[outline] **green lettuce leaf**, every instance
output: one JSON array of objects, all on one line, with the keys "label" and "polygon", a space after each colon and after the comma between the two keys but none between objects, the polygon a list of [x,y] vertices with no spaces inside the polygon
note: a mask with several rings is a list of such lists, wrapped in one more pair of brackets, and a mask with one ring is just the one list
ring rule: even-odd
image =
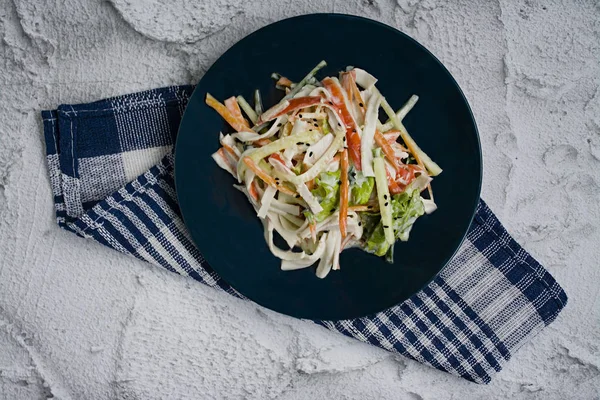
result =
[{"label": "green lettuce leaf", "polygon": [[[408,240],[409,234],[416,219],[424,214],[424,206],[418,190],[402,193],[392,197],[393,226],[395,237],[402,241]],[[363,225],[363,249],[368,252],[380,256],[386,256],[386,261],[393,263],[393,247],[385,240],[385,236],[380,214],[375,214],[361,213],[361,221]]]},{"label": "green lettuce leaf", "polygon": [[365,177],[361,171],[357,171],[354,167],[351,167],[349,173],[350,193],[349,200],[351,205],[356,205],[363,204],[367,203],[370,198],[373,191],[375,182],[373,177]]},{"label": "green lettuce leaf", "polygon": [[374,254],[380,257],[386,255],[391,245],[386,241],[383,226],[379,217],[379,222],[375,226],[369,235],[364,248],[368,252]]},{"label": "green lettuce leaf", "polygon": [[339,204],[340,176],[340,172],[339,170],[335,172],[322,172],[315,180],[315,187],[311,192],[316,198],[323,210],[317,214],[314,215],[314,219],[317,223],[322,221],[333,213]]},{"label": "green lettuce leaf", "polygon": [[395,236],[402,241],[408,241],[410,231],[417,218],[423,215],[425,211],[423,203],[418,190],[414,190],[411,192],[404,192],[393,196],[392,199],[393,221],[393,225]]}]

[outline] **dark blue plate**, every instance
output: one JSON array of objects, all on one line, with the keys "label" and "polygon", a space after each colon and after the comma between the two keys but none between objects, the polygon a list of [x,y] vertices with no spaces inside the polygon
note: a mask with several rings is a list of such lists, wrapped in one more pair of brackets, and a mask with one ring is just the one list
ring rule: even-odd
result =
[{"label": "dark blue plate", "polygon": [[[196,245],[215,271],[242,294],[259,304],[276,311],[300,318],[335,320],[366,316],[383,310],[405,300],[425,286],[449,261],[461,244],[470,224],[479,199],[482,174],[481,150],[475,121],[463,93],[449,72],[428,50],[406,35],[388,26],[365,18],[334,14],[317,14],[295,17],[266,26],[238,42],[217,60],[200,81],[188,105],[178,134],[175,157],[175,172],[177,193],[184,220]],[[335,75],[349,65],[363,68],[379,79],[378,87],[396,110],[414,93],[421,98],[403,122],[416,141],[445,171],[432,182],[438,211],[418,219],[407,243],[396,243],[394,265],[358,249],[345,250],[341,256],[341,271],[333,271],[324,279],[316,278],[314,267],[292,272],[280,271],[280,261],[271,254],[264,240],[262,226],[244,195],[233,188],[234,179],[214,163],[210,155],[219,148],[218,133],[232,131],[216,112],[204,104],[205,94],[209,92],[221,101],[233,95],[241,94],[250,101],[256,88],[262,91],[265,108],[275,104],[283,95],[275,88],[269,74],[276,71],[297,82],[323,58],[329,64],[316,77]]]}]

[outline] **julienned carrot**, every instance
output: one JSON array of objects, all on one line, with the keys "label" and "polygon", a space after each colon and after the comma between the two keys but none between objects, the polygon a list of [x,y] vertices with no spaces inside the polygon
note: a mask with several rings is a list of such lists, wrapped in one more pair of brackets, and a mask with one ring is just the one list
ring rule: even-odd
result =
[{"label": "julienned carrot", "polygon": [[341,73],[341,77],[340,82],[342,87],[346,93],[348,100],[352,101],[353,95],[350,78],[351,80],[351,78],[348,72]]},{"label": "julienned carrot", "polygon": [[383,134],[383,135],[390,144],[397,143],[397,140],[400,135],[400,131],[394,130],[390,130],[384,133]]},{"label": "julienned carrot", "polygon": [[346,236],[347,232],[348,199],[349,184],[348,179],[348,171],[349,167],[348,162],[348,152],[346,148],[341,152],[340,161],[341,182],[340,191],[340,203],[339,222],[340,230],[343,240]]},{"label": "julienned carrot", "polygon": [[239,158],[236,153],[232,147],[224,143],[222,143],[223,148],[237,161]]},{"label": "julienned carrot", "polygon": [[223,147],[221,147],[217,152],[223,160],[229,167],[232,171],[236,171],[236,166],[226,154]]},{"label": "julienned carrot", "polygon": [[345,90],[347,94],[348,99],[352,100],[353,99],[357,101],[360,109],[364,117],[366,111],[364,102],[361,95],[358,87],[356,84],[355,75],[355,71],[353,70],[349,72],[342,73],[341,83]]},{"label": "julienned carrot", "polygon": [[292,83],[287,77],[282,77],[284,76],[280,77],[276,83],[276,85],[278,85],[286,87],[291,87]]},{"label": "julienned carrot", "polygon": [[274,178],[269,175],[256,164],[250,157],[247,156],[243,158],[244,163],[261,179],[267,184],[275,188],[283,193],[294,196],[296,193],[290,189],[282,185],[278,185]]},{"label": "julienned carrot", "polygon": [[331,93],[333,102],[338,111],[340,116],[346,127],[346,138],[350,157],[356,169],[361,170],[361,140],[357,130],[358,127],[356,122],[349,111],[344,99],[343,89],[337,80],[327,77],[322,82],[326,89]]},{"label": "julienned carrot", "polygon": [[377,144],[382,150],[385,156],[392,165],[398,169],[399,167],[396,161],[395,154],[393,149],[390,144],[379,130],[376,130],[374,139]]},{"label": "julienned carrot", "polygon": [[236,98],[237,97],[231,97],[227,99],[226,99],[224,103],[226,107],[237,120],[243,121],[243,122],[247,129],[251,128],[250,127],[249,123],[247,121],[243,116],[240,108]]},{"label": "julienned carrot", "polygon": [[260,147],[270,144],[272,142],[269,139],[265,138],[261,139],[260,139],[253,142],[253,144],[258,145]]},{"label": "julienned carrot", "polygon": [[251,196],[255,201],[258,201],[258,191],[256,185],[256,181],[255,183],[254,179],[250,185],[250,188],[249,193]]},{"label": "julienned carrot", "polygon": [[389,172],[387,173],[389,192],[393,195],[400,193],[404,190],[404,187],[403,187],[390,176]]},{"label": "julienned carrot", "polygon": [[208,93],[207,92],[206,99],[206,104],[208,105],[220,114],[225,121],[237,131],[251,131],[251,129],[246,126],[243,119],[241,120],[237,118],[230,112],[228,108],[221,103]]}]

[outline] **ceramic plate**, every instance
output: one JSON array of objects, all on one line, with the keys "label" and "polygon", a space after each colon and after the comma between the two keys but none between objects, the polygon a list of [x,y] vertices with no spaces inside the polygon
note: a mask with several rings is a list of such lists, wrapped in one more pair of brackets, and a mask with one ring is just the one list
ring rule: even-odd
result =
[{"label": "ceramic plate", "polygon": [[[315,14],[296,17],[269,25],[242,39],[218,59],[199,82],[185,112],[176,143],[175,172],[177,193],[184,220],[196,245],[214,270],[243,295],[263,306],[282,313],[301,318],[335,320],[366,316],[383,310],[407,299],[426,285],[446,264],[461,245],[470,224],[479,199],[482,173],[481,152],[477,128],[467,101],[458,85],[446,68],[424,47],[398,30],[365,18],[335,14]],[[278,72],[297,82],[321,60],[326,60],[328,64],[316,77],[335,76],[349,65],[365,69],[379,79],[377,86],[396,110],[414,93],[421,98],[403,123],[416,141],[445,171],[432,182],[438,211],[418,219],[407,242],[396,242],[394,265],[358,249],[345,250],[341,256],[341,271],[332,271],[324,280],[315,277],[315,267],[289,272],[280,271],[280,260],[271,254],[264,239],[262,226],[244,195],[232,187],[234,179],[214,163],[210,155],[219,148],[218,134],[232,131],[217,113],[203,102],[207,91],[221,101],[231,96],[240,94],[251,100],[255,89],[260,89],[265,107],[273,106],[283,96],[270,79],[271,72]]]}]

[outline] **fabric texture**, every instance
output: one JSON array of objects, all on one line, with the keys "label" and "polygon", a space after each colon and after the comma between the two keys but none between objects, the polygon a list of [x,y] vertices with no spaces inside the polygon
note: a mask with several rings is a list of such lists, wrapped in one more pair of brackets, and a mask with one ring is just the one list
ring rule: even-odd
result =
[{"label": "fabric texture", "polygon": [[[213,271],[193,243],[182,221],[175,194],[172,147],[184,109],[193,90],[193,86],[178,86],[152,90],[79,105],[61,105],[55,110],[42,112],[49,170],[58,224],[63,228],[112,248],[173,272],[190,277],[207,285],[243,298]],[[406,301],[373,316],[343,321],[314,321],[327,328],[478,383],[488,383],[515,351],[553,321],[566,304],[567,296],[550,274],[518,244],[514,241],[484,202],[480,200],[475,217],[464,242],[454,258],[429,285]]]}]

